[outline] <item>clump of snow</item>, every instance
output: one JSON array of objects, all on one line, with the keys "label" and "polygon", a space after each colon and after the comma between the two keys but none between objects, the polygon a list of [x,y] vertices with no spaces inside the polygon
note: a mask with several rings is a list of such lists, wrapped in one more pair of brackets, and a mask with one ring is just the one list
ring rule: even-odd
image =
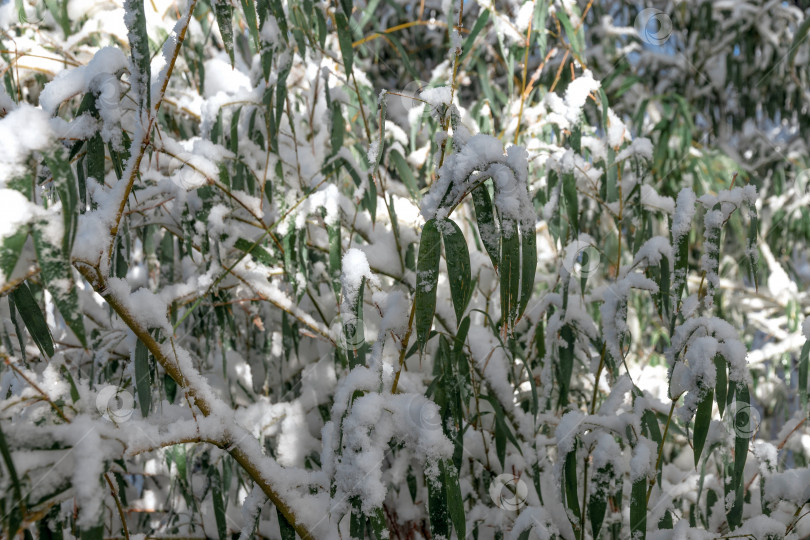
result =
[{"label": "clump of snow", "polygon": [[[100,82],[109,80],[104,74],[114,77],[114,75],[130,65],[128,59],[121,49],[114,47],[104,47],[96,52],[93,58],[87,65],[60,72],[55,78],[46,85],[40,95],[40,104],[47,113],[53,114],[61,103],[67,99],[80,93],[87,92],[94,86],[103,93],[108,91],[105,85]],[[113,91],[111,85],[109,91]]]},{"label": "clump of snow", "polygon": [[432,107],[438,107],[442,105],[449,106],[451,102],[452,90],[451,86],[442,86],[440,87],[433,87],[426,88],[419,93],[419,98],[426,102]]}]

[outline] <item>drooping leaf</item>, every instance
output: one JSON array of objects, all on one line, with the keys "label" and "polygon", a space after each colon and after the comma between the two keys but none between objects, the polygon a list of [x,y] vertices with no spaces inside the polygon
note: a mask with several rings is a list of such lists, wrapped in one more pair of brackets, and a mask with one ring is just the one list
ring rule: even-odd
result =
[{"label": "drooping leaf", "polygon": [[353,41],[347,18],[345,14],[337,11],[334,15],[337,26],[338,38],[340,48],[344,64],[344,70],[347,75],[352,72],[353,58],[353,50],[352,45]]},{"label": "drooping leaf", "polygon": [[225,49],[230,59],[232,67],[234,66],[233,33],[233,26],[232,22],[233,8],[232,4],[227,0],[220,0],[215,3],[215,10],[217,22]]},{"label": "drooping leaf", "polygon": [[52,338],[44,316],[33,296],[27,284],[23,282],[11,292],[10,298],[20,315],[26,327],[40,350],[49,357],[53,356],[54,352],[54,348]]},{"label": "drooping leaf", "polygon": [[521,318],[525,312],[534,289],[535,278],[537,267],[537,257],[536,238],[534,226],[525,228],[521,223],[521,265],[520,288],[520,300],[517,315],[517,319]]},{"label": "drooping leaf", "polygon": [[708,389],[706,393],[699,403],[697,409],[694,426],[694,434],[693,438],[695,467],[697,468],[703,449],[707,437],[710,424],[714,397],[714,390]]},{"label": "drooping leaf", "polygon": [[648,482],[646,476],[641,476],[632,483],[631,493],[630,516],[630,521],[631,537],[635,540],[643,540],[646,536],[647,501],[646,496]]},{"label": "drooping leaf", "polygon": [[149,353],[145,344],[140,339],[136,339],[134,358],[135,383],[139,405],[143,418],[147,417],[151,408],[151,399],[152,395],[150,370],[149,361]]},{"label": "drooping leaf", "polygon": [[506,219],[502,221],[503,235],[501,241],[500,274],[501,313],[505,326],[511,331],[514,327],[519,305],[520,265],[520,236],[514,221]]},{"label": "drooping leaf", "polygon": [[494,268],[498,270],[500,259],[500,233],[494,218],[494,213],[490,196],[485,184],[483,184],[471,192],[472,194],[480,238],[492,262]]},{"label": "drooping leaf", "polygon": [[219,540],[226,540],[228,537],[228,529],[226,519],[225,505],[223,498],[223,484],[219,473],[216,467],[211,467],[211,482],[213,506]]},{"label": "drooping leaf", "polygon": [[437,222],[437,226],[441,231],[444,243],[451,295],[457,319],[460,323],[470,297],[472,280],[470,258],[465,237],[456,223],[448,219]]},{"label": "drooping leaf", "polygon": [[414,297],[415,307],[415,325],[419,347],[423,350],[428,339],[435,311],[440,257],[440,234],[435,220],[431,219],[426,222],[421,235],[417,261],[416,284]]}]

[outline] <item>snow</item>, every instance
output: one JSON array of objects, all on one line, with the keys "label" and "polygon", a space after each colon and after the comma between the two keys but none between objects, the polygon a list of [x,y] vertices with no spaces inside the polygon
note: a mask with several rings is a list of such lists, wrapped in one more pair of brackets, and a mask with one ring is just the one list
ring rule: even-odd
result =
[{"label": "snow", "polygon": [[442,86],[440,87],[433,87],[426,88],[419,93],[419,98],[428,103],[432,107],[436,108],[442,105],[449,106],[451,102],[452,88],[448,86]]},{"label": "snow", "polygon": [[[73,96],[95,89],[101,91],[104,97],[112,97],[107,92],[112,92],[112,86],[108,87],[107,83],[116,77],[112,76],[130,65],[128,60],[121,49],[114,47],[104,47],[96,52],[92,60],[86,65],[63,71],[47,84],[40,95],[40,104],[47,113],[54,114],[61,103]],[[112,78],[104,76],[109,74]]]}]

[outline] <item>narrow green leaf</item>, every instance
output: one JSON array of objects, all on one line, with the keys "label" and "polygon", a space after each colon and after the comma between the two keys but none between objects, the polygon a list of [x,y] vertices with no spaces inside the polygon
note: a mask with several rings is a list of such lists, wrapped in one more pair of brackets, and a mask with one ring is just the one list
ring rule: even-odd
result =
[{"label": "narrow green leaf", "polygon": [[440,257],[440,236],[435,219],[427,221],[422,231],[418,254],[415,295],[414,294],[415,310],[415,324],[419,348],[423,350],[428,339],[435,311]]},{"label": "narrow green leaf", "polygon": [[477,37],[485,27],[489,19],[489,9],[482,9],[469,34],[467,35],[462,44],[462,53],[457,62],[460,66],[468,54],[472,51],[474,42]]},{"label": "narrow green leaf", "polygon": [[568,219],[574,232],[575,238],[579,232],[579,226],[578,215],[579,211],[578,206],[578,197],[576,189],[576,181],[573,173],[567,173],[562,175],[561,179],[564,198],[566,206]]},{"label": "narrow green leaf", "polygon": [[446,218],[436,225],[441,231],[444,242],[445,252],[451,295],[456,315],[457,321],[460,322],[470,298],[472,281],[470,257],[465,237],[456,223]]},{"label": "narrow green leaf", "polygon": [[450,538],[450,522],[448,518],[447,491],[445,486],[444,477],[440,469],[439,473],[435,479],[426,476],[426,482],[428,489],[428,507],[430,522],[430,530],[432,538]]},{"label": "narrow green leaf", "polygon": [[578,521],[581,515],[578,494],[577,457],[576,449],[579,442],[575,442],[573,449],[565,456],[563,468],[563,486],[566,505],[577,519],[577,523],[575,523],[575,528],[579,527]]},{"label": "narrow green leaf", "polygon": [[243,252],[248,253],[252,256],[253,260],[270,267],[278,262],[268,251],[254,242],[252,242],[243,238],[238,238],[234,245],[235,248]]},{"label": "narrow green leaf", "polygon": [[568,399],[568,395],[575,357],[575,335],[570,325],[567,324],[561,328],[560,334],[567,346],[559,348],[558,381],[560,390],[558,408],[567,405]]},{"label": "narrow green leaf", "polygon": [[511,331],[514,327],[519,304],[520,266],[520,237],[517,231],[515,222],[506,219],[501,222],[503,233],[501,243],[500,274],[501,314],[504,325]]},{"label": "narrow green leaf", "polygon": [[599,468],[593,478],[594,489],[588,500],[587,509],[591,524],[593,539],[598,538],[606,514],[607,506],[607,498],[610,487],[610,483],[613,467],[609,464]]},{"label": "narrow green leaf", "polygon": [[233,68],[234,64],[233,35],[233,26],[232,22],[233,8],[229,0],[220,0],[215,3],[216,18],[225,49],[227,52]]},{"label": "narrow green leaf", "polygon": [[630,520],[631,536],[634,540],[642,540],[646,538],[646,531],[647,503],[646,494],[648,481],[645,475],[633,482],[631,490]]},{"label": "narrow green leaf", "polygon": [[262,49],[261,48],[257,23],[257,17],[255,4],[253,0],[241,0],[245,22],[252,37],[257,52]]},{"label": "narrow green leaf", "polygon": [[146,346],[140,339],[136,339],[136,344],[134,358],[135,384],[139,403],[142,415],[145,419],[147,417],[151,408],[151,382],[149,362],[149,354]]},{"label": "narrow green leaf", "polygon": [[459,482],[458,473],[454,465],[448,460],[444,459],[440,463],[444,473],[445,483],[445,487],[447,491],[447,503],[450,519],[456,532],[457,537],[461,539],[466,538],[466,527],[464,507]]},{"label": "narrow green leaf", "polygon": [[537,257],[536,238],[535,231],[533,226],[525,231],[521,225],[521,266],[520,289],[520,300],[516,318],[520,319],[525,312],[534,289],[534,284],[537,267]]},{"label": "narrow green leaf", "polygon": [[350,527],[350,538],[354,540],[365,540],[365,525],[366,517],[362,511],[361,507],[362,503],[358,497],[353,497],[351,500]]},{"label": "narrow green leaf", "polygon": [[491,198],[485,184],[483,184],[472,191],[472,195],[479,232],[481,240],[492,262],[494,268],[497,270],[499,266],[500,256],[500,233],[497,225],[494,219],[494,215]]},{"label": "narrow green leaf", "polygon": [[138,90],[137,96],[139,101],[138,105],[141,110],[148,110],[151,106],[151,98],[150,94],[151,80],[149,42],[146,27],[146,21],[144,8],[145,0],[125,0],[124,5],[127,20],[128,38],[133,64],[137,71],[130,76],[130,81],[133,88]]},{"label": "narrow green leaf", "polygon": [[[39,306],[36,302],[27,284],[23,282],[10,293],[10,299],[14,304],[24,323],[39,349],[48,357],[52,357],[54,353],[54,348],[52,338],[44,316]],[[23,336],[19,336],[21,340]]]},{"label": "narrow green leaf", "polygon": [[340,48],[344,63],[344,70],[347,75],[352,72],[353,56],[353,50],[352,45],[353,41],[347,18],[345,14],[337,11],[334,16],[337,24],[338,39]]},{"label": "narrow green leaf", "polygon": [[695,467],[697,468],[705,443],[711,421],[711,416],[714,397],[714,390],[708,389],[706,393],[699,403],[697,409],[694,426],[694,434],[693,439]]},{"label": "narrow green leaf", "polygon": [[387,533],[388,533],[386,520],[383,509],[381,507],[375,509],[373,513],[369,518],[369,523],[374,540],[383,540],[388,537]]},{"label": "narrow green leaf", "polygon": [[216,467],[213,467],[211,477],[213,505],[219,540],[224,540],[228,539],[225,507],[223,499],[223,488],[220,475]]}]

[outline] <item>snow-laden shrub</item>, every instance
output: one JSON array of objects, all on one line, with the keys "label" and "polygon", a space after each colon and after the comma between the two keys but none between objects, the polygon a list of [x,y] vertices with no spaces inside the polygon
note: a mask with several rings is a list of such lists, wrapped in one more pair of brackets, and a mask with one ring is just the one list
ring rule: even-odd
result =
[{"label": "snow-laden shrub", "polygon": [[0,476],[3,537],[109,537],[424,538],[803,538],[809,536],[807,390],[810,343],[807,140],[808,21],[796,3],[746,2],[636,3],[541,0],[494,3],[408,1],[208,0],[44,1],[1,4],[0,183]]}]

